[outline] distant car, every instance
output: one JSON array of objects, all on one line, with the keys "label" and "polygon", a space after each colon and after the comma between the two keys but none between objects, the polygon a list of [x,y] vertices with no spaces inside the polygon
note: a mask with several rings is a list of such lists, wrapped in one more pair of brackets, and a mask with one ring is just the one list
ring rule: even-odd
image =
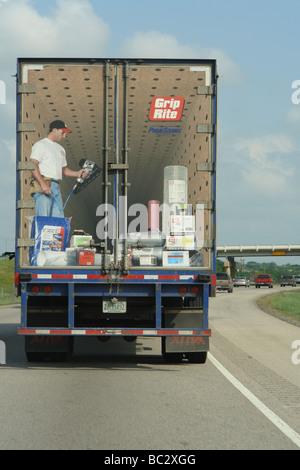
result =
[{"label": "distant car", "polygon": [[300,284],[300,275],[295,275],[294,277],[296,284]]},{"label": "distant car", "polygon": [[287,286],[289,286],[296,287],[296,281],[294,276],[290,275],[283,275],[280,279],[280,287]]},{"label": "distant car", "polygon": [[238,277],[233,280],[233,286],[235,287],[239,287],[241,286],[246,287],[250,287],[250,281],[245,277]]},{"label": "distant car", "polygon": [[219,290],[227,290],[229,294],[233,292],[233,283],[231,277],[226,273],[217,273],[216,276],[216,289]]},{"label": "distant car", "polygon": [[255,280],[255,286],[256,288],[260,288],[261,286],[265,286],[271,288],[273,288],[273,281],[272,277],[268,274],[261,274],[257,276]]}]

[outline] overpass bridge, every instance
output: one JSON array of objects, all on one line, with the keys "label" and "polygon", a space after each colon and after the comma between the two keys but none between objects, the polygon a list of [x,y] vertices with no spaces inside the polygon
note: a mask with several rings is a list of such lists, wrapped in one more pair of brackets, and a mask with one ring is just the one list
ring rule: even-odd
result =
[{"label": "overpass bridge", "polygon": [[224,263],[227,272],[233,277],[235,277],[235,263],[234,258],[236,257],[275,256],[300,256],[300,245],[282,244],[278,245],[223,245],[217,246],[216,253],[217,251],[217,258],[228,258]]}]

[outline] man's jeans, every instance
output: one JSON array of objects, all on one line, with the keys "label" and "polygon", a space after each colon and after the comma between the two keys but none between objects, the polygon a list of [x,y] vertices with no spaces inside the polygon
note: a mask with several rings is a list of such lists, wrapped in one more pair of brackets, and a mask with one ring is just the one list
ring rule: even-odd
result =
[{"label": "man's jeans", "polygon": [[35,216],[58,217],[64,217],[63,209],[63,205],[60,191],[59,184],[53,181],[52,181],[50,186],[51,194],[47,195],[43,193],[37,193],[35,197]]}]

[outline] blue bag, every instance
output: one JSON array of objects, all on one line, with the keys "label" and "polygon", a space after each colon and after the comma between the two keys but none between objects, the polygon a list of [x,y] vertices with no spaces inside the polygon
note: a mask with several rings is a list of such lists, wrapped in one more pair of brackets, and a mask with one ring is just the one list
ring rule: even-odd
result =
[{"label": "blue bag", "polygon": [[40,251],[54,251],[58,252],[65,251],[68,244],[70,231],[70,220],[66,218],[53,217],[35,216],[33,220],[31,232],[31,238],[34,238],[34,247],[31,247],[29,252],[30,262],[31,266],[37,266],[37,257]]}]

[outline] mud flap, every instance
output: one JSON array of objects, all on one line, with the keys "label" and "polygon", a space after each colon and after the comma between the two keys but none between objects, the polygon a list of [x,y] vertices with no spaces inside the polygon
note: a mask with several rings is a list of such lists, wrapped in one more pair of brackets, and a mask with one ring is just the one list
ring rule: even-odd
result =
[{"label": "mud flap", "polygon": [[209,349],[209,337],[197,336],[171,336],[165,338],[164,345],[164,353],[186,353],[203,352],[207,352]]},{"label": "mud flap", "polygon": [[[184,329],[189,328],[193,329],[196,328],[203,329],[203,308],[192,308],[176,309],[166,308],[164,314],[164,323],[166,328]],[[205,336],[167,336],[163,342],[163,353],[186,353],[203,352],[209,350],[209,337]]]},{"label": "mud flap", "polygon": [[67,336],[37,335],[30,336],[25,336],[25,352],[27,356],[27,360],[31,362],[40,361],[63,361],[67,360],[72,353],[73,345],[73,339]]}]

